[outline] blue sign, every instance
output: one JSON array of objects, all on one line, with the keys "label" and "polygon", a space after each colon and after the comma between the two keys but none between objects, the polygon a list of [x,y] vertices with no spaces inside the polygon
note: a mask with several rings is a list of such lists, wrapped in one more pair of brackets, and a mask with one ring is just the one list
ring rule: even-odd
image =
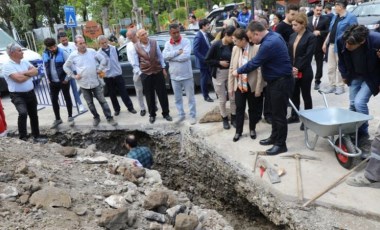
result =
[{"label": "blue sign", "polygon": [[71,6],[64,6],[64,10],[66,25],[69,28],[73,27],[77,27],[76,16],[75,7]]}]

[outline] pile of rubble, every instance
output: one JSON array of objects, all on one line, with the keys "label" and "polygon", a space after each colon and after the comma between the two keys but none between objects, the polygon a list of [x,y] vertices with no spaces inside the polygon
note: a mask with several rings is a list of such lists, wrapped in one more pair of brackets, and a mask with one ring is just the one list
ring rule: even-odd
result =
[{"label": "pile of rubble", "polygon": [[94,144],[85,149],[69,147],[63,147],[54,143],[42,144],[34,144],[11,138],[0,138],[0,214],[1,224],[0,229],[146,229],[233,229],[225,219],[215,211],[193,205],[185,193],[170,190],[163,186],[159,172],[134,166],[134,160],[123,157],[97,151]]}]

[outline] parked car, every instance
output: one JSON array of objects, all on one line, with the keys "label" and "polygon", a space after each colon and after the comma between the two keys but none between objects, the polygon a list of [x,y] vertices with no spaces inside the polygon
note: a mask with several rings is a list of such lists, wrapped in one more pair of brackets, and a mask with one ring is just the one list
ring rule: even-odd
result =
[{"label": "parked car", "polygon": [[380,32],[380,1],[373,1],[369,2],[363,3],[355,7],[355,8],[352,12],[357,18],[359,24],[364,25],[370,30]]},{"label": "parked car", "polygon": [[[16,42],[13,38],[0,28],[0,93],[3,92],[8,92],[8,87],[3,75],[2,74],[2,67],[9,59],[9,57],[6,51],[6,47],[11,43],[16,43]],[[42,70],[41,66],[42,64],[42,60],[41,55],[33,51],[26,48],[22,48],[22,50],[24,54],[24,59],[28,60],[33,65],[40,70]],[[38,84],[40,80],[44,75],[42,71],[39,71],[39,75],[33,78],[34,84]]]},{"label": "parked car", "polygon": [[[132,89],[134,88],[133,79],[133,73],[132,69],[133,69],[128,59],[126,49],[126,44],[118,48],[119,54],[119,58],[122,69],[122,74],[124,78],[127,89]],[[149,36],[149,37],[156,40],[162,52],[163,48],[164,49],[166,41],[170,41],[170,36],[168,32],[162,32]],[[195,86],[200,86],[200,71],[199,69],[195,67],[195,57],[193,53],[191,55],[192,68],[195,84]],[[181,32],[181,36],[188,38],[191,42],[193,45],[193,41],[196,34],[196,31],[185,31]],[[167,79],[167,87],[170,88],[170,75]],[[169,67],[168,63],[166,63],[167,68]],[[167,71],[168,73],[169,75],[169,71]]]},{"label": "parked car", "polygon": [[207,20],[209,20],[210,24],[210,33],[214,35],[221,30],[223,26],[223,22],[228,11],[229,12],[230,12],[240,5],[235,3],[229,3],[231,4],[226,4],[225,6],[218,8],[212,10],[207,16]]}]

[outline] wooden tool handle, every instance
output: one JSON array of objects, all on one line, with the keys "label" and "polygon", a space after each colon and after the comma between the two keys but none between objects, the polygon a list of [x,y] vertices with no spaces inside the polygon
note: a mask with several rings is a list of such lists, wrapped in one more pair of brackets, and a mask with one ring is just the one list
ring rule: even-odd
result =
[{"label": "wooden tool handle", "polygon": [[297,186],[298,198],[301,202],[303,199],[303,193],[302,180],[301,173],[300,162],[300,158],[298,157],[296,157],[296,163],[297,179]]}]

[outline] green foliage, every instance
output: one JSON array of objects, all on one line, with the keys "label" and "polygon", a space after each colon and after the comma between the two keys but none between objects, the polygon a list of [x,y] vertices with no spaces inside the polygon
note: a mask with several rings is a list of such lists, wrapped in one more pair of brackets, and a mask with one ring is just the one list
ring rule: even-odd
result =
[{"label": "green foliage", "polygon": [[185,23],[183,22],[187,20],[187,10],[185,7],[181,7],[179,8],[174,10],[173,12],[174,18],[178,20],[179,22],[183,23]]},{"label": "green foliage", "polygon": [[22,30],[25,31],[29,30],[30,29],[30,25],[31,19],[29,15],[29,9],[30,5],[29,4],[25,4],[24,0],[19,0],[21,1],[16,0],[12,0],[10,5],[9,6],[10,9],[14,19],[20,24]]},{"label": "green foliage", "polygon": [[159,23],[162,28],[168,28],[168,27],[170,23],[170,16],[168,12],[166,11],[162,12],[159,16],[158,14],[158,19]]},{"label": "green foliage", "polygon": [[206,17],[206,9],[198,9],[194,11],[194,14],[198,20],[203,19]]}]

